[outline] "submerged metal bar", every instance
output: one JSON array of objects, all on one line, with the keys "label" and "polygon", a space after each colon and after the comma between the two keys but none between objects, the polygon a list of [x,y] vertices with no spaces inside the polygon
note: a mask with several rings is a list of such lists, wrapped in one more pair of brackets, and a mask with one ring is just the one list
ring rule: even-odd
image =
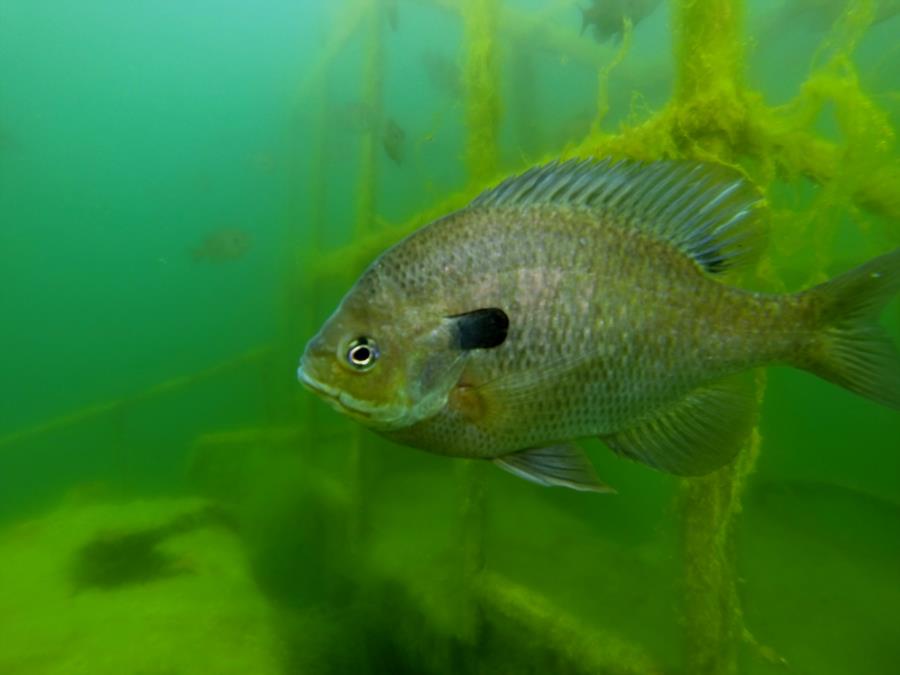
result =
[{"label": "submerged metal bar", "polygon": [[13,432],[0,437],[0,448],[6,447],[119,411],[182,389],[226,373],[262,359],[272,352],[272,347],[266,346],[252,350],[219,364],[193,374],[172,378],[142,391],[114,400],[96,404],[56,418],[35,426]]},{"label": "submerged metal bar", "polygon": [[[302,343],[312,337],[317,329],[319,294],[314,289],[316,278],[313,269],[313,261],[319,257],[323,249],[322,234],[326,229],[328,198],[329,152],[330,129],[328,112],[329,104],[327,80],[322,80],[317,87],[317,96],[312,108],[312,126],[313,134],[309,159],[309,190],[302,190],[297,186],[296,192],[306,195],[309,200],[309,221],[304,234],[306,241],[304,246],[299,246],[288,283],[288,296],[284,312],[299,314],[300,320],[295,330],[290,330],[286,336],[286,346],[289,347],[292,340],[296,340],[297,353],[295,358],[299,359]],[[311,436],[318,437],[318,416],[314,413],[318,409],[313,397],[291,378],[295,393],[296,409],[300,411]],[[305,252],[300,259],[299,249]]]},{"label": "submerged metal bar", "polygon": [[368,13],[369,0],[357,0],[348,8],[341,8],[340,20],[336,22],[336,28],[329,37],[328,41],[322,49],[318,51],[318,58],[311,68],[307,71],[307,75],[297,90],[296,96],[297,108],[303,108],[310,95],[324,79],[337,57],[341,54]]},{"label": "submerged metal bar", "polygon": [[480,186],[495,177],[499,163],[499,131],[501,111],[498,52],[496,35],[499,7],[497,0],[466,0],[463,6],[465,61],[463,73],[466,95],[465,109],[467,129],[467,138],[465,158],[468,175],[474,185]]},{"label": "submerged metal bar", "polygon": [[[385,60],[383,34],[384,12],[381,0],[370,0],[363,28],[364,42],[362,84],[362,102],[372,118],[361,139],[360,170],[357,192],[357,215],[353,235],[354,240],[371,233],[375,225],[377,213],[377,199],[379,184],[379,162],[382,152],[382,135],[384,131],[385,120],[383,109],[384,65]],[[355,276],[355,272],[349,272]]]},{"label": "submerged metal bar", "polygon": [[[609,55],[614,52],[614,48],[600,44],[589,38],[581,38],[577,31],[577,2],[572,2],[568,8],[572,13],[572,30],[557,26],[550,18],[555,14],[568,9],[564,3],[543,11],[537,16],[510,7],[508,3],[498,8],[497,33],[527,43],[533,52],[550,54],[593,69]],[[465,13],[466,3],[459,0],[408,0],[412,3],[442,11],[452,17],[459,17]]]},{"label": "submerged metal bar", "polygon": [[549,599],[496,573],[486,572],[476,581],[475,592],[484,621],[490,625],[492,634],[503,633],[510,636],[510,642],[520,646],[522,650],[542,651],[554,655],[556,664],[565,664],[565,672],[587,675],[662,675],[664,669],[640,646],[629,642],[622,636],[595,628],[585,629],[583,622],[568,614]]},{"label": "submerged metal bar", "polygon": [[[709,476],[682,480],[680,503],[683,580],[684,671],[695,675],[736,675],[738,668],[738,650],[744,631],[743,620],[737,588],[734,552],[735,517],[739,511],[745,476],[752,470],[759,451],[759,432],[754,428],[748,446],[735,462]],[[674,100],[669,106],[672,137],[679,131],[686,133],[682,144],[696,153],[731,161],[742,149],[734,132],[747,127],[747,117],[750,113],[743,84],[744,57],[742,24],[743,0],[678,0],[675,5],[676,35],[675,49],[677,74]],[[761,403],[763,385],[760,381],[759,394]]]},{"label": "submerged metal bar", "polygon": [[738,650],[746,635],[737,584],[735,549],[736,519],[741,509],[741,499],[746,479],[754,468],[761,446],[759,429],[754,429],[747,445],[735,463],[709,476],[683,480],[680,493],[681,535],[683,565],[684,671],[696,675],[735,675],[738,671]]},{"label": "submerged metal bar", "polygon": [[743,0],[707,0],[700,2],[693,0],[679,0],[675,3],[676,41],[675,48],[676,82],[675,96],[678,101],[687,102],[700,98],[711,98],[722,99],[736,96],[742,88],[744,63]]}]

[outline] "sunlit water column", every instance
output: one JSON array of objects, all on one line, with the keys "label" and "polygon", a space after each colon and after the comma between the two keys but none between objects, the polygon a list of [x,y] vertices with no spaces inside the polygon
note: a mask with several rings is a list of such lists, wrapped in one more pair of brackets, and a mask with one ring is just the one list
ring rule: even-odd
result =
[{"label": "sunlit water column", "polygon": [[[759,430],[755,428],[735,463],[707,477],[683,480],[680,493],[681,539],[684,569],[683,587],[684,671],[693,675],[732,675],[738,673],[738,653],[745,631],[736,582],[734,542],[736,519],[740,511],[744,481],[754,466],[760,443]],[[677,120],[673,127],[678,144],[689,154],[729,160],[741,154],[743,139],[735,131],[744,128],[748,109],[743,81],[744,58],[742,25],[743,9],[742,0],[677,0],[675,4],[677,74],[674,107]],[[759,388],[760,393],[765,381],[760,377]]]}]

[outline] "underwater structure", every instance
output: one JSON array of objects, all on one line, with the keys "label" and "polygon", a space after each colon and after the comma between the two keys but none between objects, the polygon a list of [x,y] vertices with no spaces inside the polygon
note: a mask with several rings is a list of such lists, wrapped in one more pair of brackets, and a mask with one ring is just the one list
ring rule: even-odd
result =
[{"label": "underwater structure", "polygon": [[[210,433],[196,439],[188,464],[193,485],[212,503],[228,505],[251,532],[248,545],[261,586],[275,596],[294,598],[297,606],[328,606],[330,610],[279,621],[279,650],[286,641],[291,672],[358,672],[354,658],[364,658],[372,672],[527,672],[724,675],[742,672],[741,661],[753,658],[781,668],[782,656],[754,636],[741,603],[737,538],[746,482],[766,444],[763,430],[755,426],[736,462],[708,477],[679,480],[671,519],[677,523],[667,598],[678,607],[677,641],[656,654],[630,624],[618,630],[596,625],[561,607],[556,598],[492,568],[487,562],[492,522],[482,467],[473,461],[448,463],[443,488],[435,488],[437,506],[422,513],[441,515],[433,542],[403,542],[403,519],[374,507],[388,472],[366,445],[371,442],[362,429],[321,414],[320,403],[276,373],[295,361],[304,340],[315,332],[324,311],[312,289],[342,289],[351,283],[374,255],[423,224],[460,206],[511,171],[502,158],[501,35],[523,51],[540,45],[596,69],[599,86],[596,110],[588,133],[545,159],[613,155],[644,160],[688,158],[713,161],[737,167],[765,191],[801,179],[820,185],[815,217],[789,223],[773,213],[772,246],[775,255],[790,256],[799,238],[811,240],[812,279],[823,279],[836,226],[828,211],[836,202],[895,223],[900,222],[900,166],[888,117],[863,90],[851,57],[874,17],[875,3],[859,0],[840,17],[817,64],[792,101],[773,107],[746,82],[744,0],[672,0],[675,77],[671,100],[649,116],[608,129],[608,82],[631,45],[632,27],[626,21],[612,60],[598,64],[596,47],[495,0],[414,0],[462,23],[463,113],[467,137],[463,155],[468,187],[403,223],[387,223],[380,210],[379,191],[384,162],[376,124],[362,134],[357,161],[352,242],[331,250],[317,238],[327,231],[329,140],[334,137],[326,87],[334,63],[354,40],[361,42],[362,100],[375,119],[385,119],[386,40],[390,2],[359,0],[349,6],[295,92],[313,123],[313,144],[292,153],[293,173],[310,179],[285,208],[283,322],[280,339],[211,369],[162,383],[126,399],[107,402],[0,438],[0,449],[99,419],[113,418],[236,371],[259,372],[271,409],[268,426]],[[770,256],[750,272],[774,290],[787,288]],[[824,108],[833,110],[841,141],[817,134],[816,121]],[[287,583],[291,561],[301,556],[307,568],[302,579]],[[588,552],[633,565],[618,551],[596,547]],[[357,655],[346,653],[350,635],[366,643]],[[415,547],[434,553],[439,565],[424,565]],[[658,561],[649,561],[645,573],[661,570]],[[259,643],[277,642],[266,630]],[[535,550],[554,545],[538,540]]]}]

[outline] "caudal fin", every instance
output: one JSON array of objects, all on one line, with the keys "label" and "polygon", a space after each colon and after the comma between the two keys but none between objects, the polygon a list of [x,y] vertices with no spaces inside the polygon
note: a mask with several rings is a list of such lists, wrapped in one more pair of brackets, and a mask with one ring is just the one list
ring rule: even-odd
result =
[{"label": "caudal fin", "polygon": [[807,353],[801,366],[819,376],[878,403],[900,410],[900,353],[886,332],[877,322],[882,309],[900,290],[900,248],[892,252],[874,259],[849,272],[810,290],[818,305],[821,331]]}]

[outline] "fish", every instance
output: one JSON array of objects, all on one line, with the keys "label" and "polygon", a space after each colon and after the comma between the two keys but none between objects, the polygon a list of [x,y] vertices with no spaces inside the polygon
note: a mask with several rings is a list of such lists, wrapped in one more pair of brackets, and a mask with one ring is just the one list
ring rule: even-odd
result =
[{"label": "fish", "polygon": [[385,12],[387,20],[392,32],[396,32],[399,27],[399,14],[396,0],[385,0]]},{"label": "fish", "polygon": [[465,88],[463,75],[459,66],[443,53],[431,50],[426,50],[421,53],[420,61],[430,82],[437,90],[442,92],[454,99],[462,98],[465,94]]},{"label": "fish", "polygon": [[397,164],[402,164],[404,156],[405,137],[406,135],[404,131],[394,120],[390,118],[386,120],[382,134],[382,145],[387,155]]},{"label": "fish", "polygon": [[640,161],[604,159],[569,160],[537,166],[484,192],[465,207],[419,229],[374,259],[304,349],[297,372],[300,382],[340,412],[395,442],[437,454],[489,461],[518,476],[543,485],[598,492],[610,491],[576,441],[597,437],[616,454],[676,476],[704,476],[732,462],[745,442],[757,416],[756,368],[779,364],[805,370],[883,405],[900,410],[900,354],[876,320],[887,302],[900,291],[900,247],[818,286],[797,293],[775,294],[746,290],[727,283],[728,272],[757,261],[766,243],[766,207],[761,193],[736,169],[690,160]]},{"label": "fish", "polygon": [[252,245],[252,236],[247,232],[237,227],[223,227],[209,233],[198,245],[191,250],[192,259],[196,262],[206,261],[213,262],[222,262],[235,260],[243,257]]},{"label": "fish", "polygon": [[595,41],[602,43],[612,38],[617,42],[621,41],[624,33],[625,20],[629,19],[634,27],[652,14],[660,4],[662,0],[593,0],[587,8],[581,8],[582,18],[581,35],[587,28],[591,28]]}]

